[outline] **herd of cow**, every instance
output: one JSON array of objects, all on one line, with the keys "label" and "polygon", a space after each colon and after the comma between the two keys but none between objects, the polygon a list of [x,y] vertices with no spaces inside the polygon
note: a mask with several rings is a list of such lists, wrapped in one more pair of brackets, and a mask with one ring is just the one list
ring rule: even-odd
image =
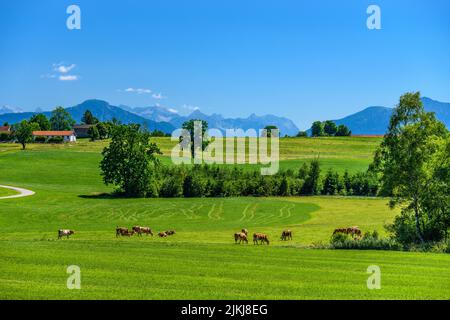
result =
[{"label": "herd of cow", "polygon": [[[237,243],[241,244],[243,242],[247,244],[248,244],[248,230],[246,229],[242,229],[241,232],[238,232],[234,234],[235,243],[237,244]],[[265,244],[269,245],[270,242],[268,238],[267,234],[259,233],[254,233],[253,236],[253,243],[256,244]],[[292,231],[290,230],[283,230],[282,234],[280,239],[283,241],[290,240],[292,240]]]},{"label": "herd of cow", "polygon": [[[141,237],[143,233],[144,234],[153,236],[154,235],[150,227],[135,226],[130,229],[122,227],[116,227],[116,237],[123,236],[131,237],[135,234]],[[333,235],[340,234],[345,234],[350,235],[354,238],[360,238],[362,235],[360,228],[356,226],[344,228],[338,228],[334,230]],[[269,245],[270,242],[268,238],[267,234],[261,233],[253,233],[253,244],[265,244]],[[248,229],[242,229],[241,231],[234,234],[235,243],[244,243],[248,244]],[[60,239],[64,236],[68,238],[75,233],[73,230],[62,230],[58,230],[58,239]],[[284,230],[281,235],[280,240],[285,241],[293,239],[291,230]],[[159,232],[157,235],[162,238],[164,238],[175,234],[175,230],[169,230],[167,231]]]},{"label": "herd of cow", "polygon": [[[150,235],[152,236],[154,235],[150,227],[133,226],[130,231],[128,228],[120,227],[116,227],[116,237],[123,236],[127,236],[129,237],[134,235],[135,234],[139,235],[137,236],[142,236],[142,234]],[[164,238],[175,234],[175,230],[169,230],[167,231],[163,231],[158,233],[158,237]]]}]

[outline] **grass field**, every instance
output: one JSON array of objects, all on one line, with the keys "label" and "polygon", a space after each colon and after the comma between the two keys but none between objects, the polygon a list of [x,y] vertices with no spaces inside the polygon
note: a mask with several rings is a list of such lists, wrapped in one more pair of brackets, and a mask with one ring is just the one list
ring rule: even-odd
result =
[{"label": "grass field", "polygon": [[[304,299],[450,299],[450,256],[442,254],[374,251],[347,251],[310,249],[310,244],[328,241],[334,228],[339,226],[358,225],[364,230],[377,230],[383,234],[383,226],[398,213],[387,208],[387,199],[324,197],[170,199],[114,199],[98,195],[112,190],[103,185],[98,168],[104,142],[92,143],[82,141],[74,145],[30,145],[29,150],[21,151],[14,145],[0,145],[0,184],[26,188],[37,192],[33,197],[0,200],[0,298],[9,299]],[[368,164],[375,145],[373,138],[335,139],[281,139],[283,161],[303,161],[312,155],[306,149],[320,150],[321,161],[337,159],[349,170],[357,171]],[[149,225],[156,231],[175,229],[177,234],[169,238],[145,237],[115,238],[115,226]],[[235,245],[231,235],[245,226],[251,232],[269,233],[271,246]],[[82,290],[68,290],[66,267],[77,264],[81,268]],[[366,286],[369,265],[379,265],[382,273],[382,290],[368,290]],[[77,233],[69,239],[56,240],[58,228],[73,228]],[[279,240],[280,233],[285,227],[294,230],[294,240],[286,243]],[[163,150],[170,150],[169,139],[159,139]]]},{"label": "grass field", "polygon": [[17,191],[11,189],[5,188],[0,187],[0,198],[3,197],[10,196],[18,194],[18,192],[15,192]]}]

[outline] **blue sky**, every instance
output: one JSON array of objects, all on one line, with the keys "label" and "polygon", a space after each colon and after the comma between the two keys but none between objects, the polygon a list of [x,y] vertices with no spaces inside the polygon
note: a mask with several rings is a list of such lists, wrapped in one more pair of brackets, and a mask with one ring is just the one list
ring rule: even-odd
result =
[{"label": "blue sky", "polygon": [[[442,101],[450,101],[450,0],[371,1],[353,0],[339,1],[274,1],[233,0],[177,1],[173,0],[81,1],[47,0],[40,1],[0,0],[0,104],[19,107],[25,110],[48,109],[58,105],[72,106],[90,98],[104,99],[115,105],[148,106],[156,103],[185,113],[196,107],[207,114],[218,113],[232,117],[270,113],[291,118],[300,128],[306,129],[312,121],[340,118],[371,105],[393,106],[405,91],[420,90],[423,95]],[[81,7],[81,30],[68,30],[66,26],[66,7],[75,3]],[[367,8],[372,3],[381,7],[382,30],[369,30],[366,26]]]}]

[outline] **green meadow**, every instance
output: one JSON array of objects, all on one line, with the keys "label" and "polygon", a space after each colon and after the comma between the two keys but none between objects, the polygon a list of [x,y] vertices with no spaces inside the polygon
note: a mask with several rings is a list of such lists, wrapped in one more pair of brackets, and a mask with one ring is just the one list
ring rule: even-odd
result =
[{"label": "green meadow", "polygon": [[12,196],[18,194],[15,190],[7,189],[9,188],[4,188],[0,187],[0,198],[3,197]]},{"label": "green meadow", "polygon": [[[102,183],[98,166],[102,149],[107,143],[81,140],[75,144],[53,145],[31,145],[23,152],[18,145],[0,143],[0,185],[9,185],[34,190],[36,194],[29,197],[0,200],[0,299],[450,299],[450,255],[428,253],[311,249],[313,244],[328,243],[334,228],[358,225],[363,231],[376,230],[384,235],[384,226],[399,212],[388,208],[386,198],[330,197],[163,199],[135,199],[113,198],[103,194],[113,191]],[[323,171],[329,166],[339,171],[357,172],[366,169],[380,140],[376,138],[328,138],[306,139],[282,138],[280,142],[281,168],[296,168],[313,157],[319,157]],[[115,226],[130,227],[134,225],[150,226],[155,232],[173,229],[177,232],[172,238],[147,237],[115,238]],[[271,242],[269,246],[234,243],[233,234],[242,228],[267,233]],[[81,290],[69,290],[66,286],[67,277],[66,268],[75,264],[81,268]],[[367,268],[372,265],[381,267],[381,290],[367,289]],[[163,151],[162,162],[169,163],[170,150],[175,143],[168,138],[154,139]],[[57,240],[57,229],[75,229],[75,234],[69,239]],[[281,231],[288,228],[293,231],[294,239],[286,242],[280,240]],[[0,197],[7,195],[10,190],[0,188]]]}]

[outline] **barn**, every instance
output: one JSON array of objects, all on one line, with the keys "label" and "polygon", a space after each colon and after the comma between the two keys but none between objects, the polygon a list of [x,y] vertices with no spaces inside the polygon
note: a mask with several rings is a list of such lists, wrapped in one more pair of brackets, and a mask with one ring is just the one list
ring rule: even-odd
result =
[{"label": "barn", "polygon": [[96,125],[80,124],[76,124],[78,125],[74,125],[73,127],[76,137],[81,138],[88,138],[89,136],[89,129]]},{"label": "barn", "polygon": [[74,132],[75,131],[33,131],[33,138],[40,137],[44,137],[48,139],[56,137],[62,137],[64,142],[76,142],[76,136]]}]

